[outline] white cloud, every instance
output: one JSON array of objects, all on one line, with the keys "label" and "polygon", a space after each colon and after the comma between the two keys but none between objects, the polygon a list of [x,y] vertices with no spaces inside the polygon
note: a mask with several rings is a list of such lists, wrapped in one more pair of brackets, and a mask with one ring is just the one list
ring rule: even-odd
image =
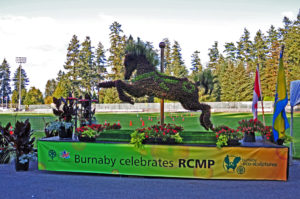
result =
[{"label": "white cloud", "polygon": [[296,16],[294,12],[290,11],[284,11],[286,12],[282,12],[281,15],[282,17],[286,17],[285,16],[289,18],[291,20],[293,20]]}]

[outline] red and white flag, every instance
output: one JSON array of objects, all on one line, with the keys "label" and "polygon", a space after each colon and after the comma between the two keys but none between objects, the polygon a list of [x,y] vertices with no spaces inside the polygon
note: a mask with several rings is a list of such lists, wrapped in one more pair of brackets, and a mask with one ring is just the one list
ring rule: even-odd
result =
[{"label": "red and white flag", "polygon": [[254,120],[257,120],[257,110],[259,97],[261,97],[261,93],[260,82],[259,69],[257,65],[256,72],[254,85],[253,98],[252,108],[253,116]]}]

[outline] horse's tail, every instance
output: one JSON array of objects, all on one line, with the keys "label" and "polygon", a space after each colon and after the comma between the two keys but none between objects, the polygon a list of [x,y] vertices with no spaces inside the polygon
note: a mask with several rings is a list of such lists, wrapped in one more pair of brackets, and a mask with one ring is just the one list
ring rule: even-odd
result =
[{"label": "horse's tail", "polygon": [[103,82],[98,84],[98,87],[101,88],[108,88],[117,87],[115,85],[115,81],[106,81],[108,82]]}]

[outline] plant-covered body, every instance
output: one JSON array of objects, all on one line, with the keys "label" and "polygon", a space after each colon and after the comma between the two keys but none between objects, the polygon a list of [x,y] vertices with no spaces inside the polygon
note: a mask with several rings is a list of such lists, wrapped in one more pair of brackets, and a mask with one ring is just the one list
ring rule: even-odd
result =
[{"label": "plant-covered body", "polygon": [[206,129],[212,129],[213,126],[210,120],[210,105],[199,103],[198,89],[195,84],[191,82],[186,78],[178,78],[165,75],[156,71],[155,65],[157,56],[150,46],[141,41],[135,42],[130,39],[127,45],[126,54],[124,62],[125,68],[125,80],[131,79],[130,78],[135,69],[137,77],[133,80],[131,84],[120,80],[100,83],[98,86],[104,88],[109,88],[116,87],[119,95],[120,100],[133,104],[133,99],[124,93],[125,92],[135,97],[152,96],[174,101],[179,101],[185,109],[195,111],[202,110],[202,113],[200,117],[200,124]]}]

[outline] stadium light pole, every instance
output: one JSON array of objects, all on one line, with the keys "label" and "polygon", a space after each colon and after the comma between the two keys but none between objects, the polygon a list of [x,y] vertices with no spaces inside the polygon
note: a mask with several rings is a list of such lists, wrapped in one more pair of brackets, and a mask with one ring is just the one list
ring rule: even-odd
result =
[{"label": "stadium light pole", "polygon": [[20,112],[21,108],[21,84],[22,68],[22,64],[26,63],[26,57],[16,57],[16,63],[20,64],[19,67],[20,67],[19,80],[19,102],[18,109]]}]

